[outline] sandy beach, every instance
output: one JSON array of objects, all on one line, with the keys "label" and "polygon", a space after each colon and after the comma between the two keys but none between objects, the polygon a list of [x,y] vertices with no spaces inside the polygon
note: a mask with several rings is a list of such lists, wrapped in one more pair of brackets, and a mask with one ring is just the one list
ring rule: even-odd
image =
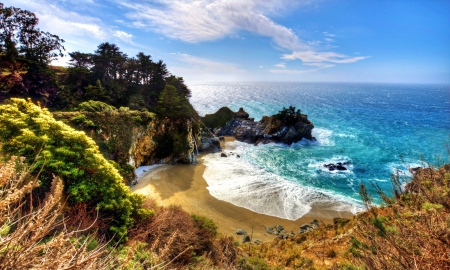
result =
[{"label": "sandy beach", "polygon": [[[274,238],[274,235],[267,234],[263,226],[268,226],[282,225],[288,232],[292,231],[296,233],[299,231],[299,226],[307,222],[311,222],[315,217],[304,217],[294,221],[279,218],[253,212],[249,210],[215,198],[211,196],[207,188],[207,184],[203,176],[205,168],[202,161],[202,156],[198,156],[199,162],[197,165],[186,164],[168,165],[162,165],[154,167],[139,178],[139,183],[130,189],[136,193],[150,196],[155,199],[162,205],[166,206],[171,205],[180,205],[187,213],[203,215],[213,219],[219,228],[219,232],[225,235],[233,235],[238,241],[242,237],[235,234],[236,229],[245,229],[250,235],[253,231],[253,239],[258,239],[266,241]],[[226,138],[225,142],[222,142],[222,149],[231,150],[230,147],[226,148],[226,142],[233,140],[233,138]],[[323,219],[318,219],[326,224],[333,223],[331,219]]]}]

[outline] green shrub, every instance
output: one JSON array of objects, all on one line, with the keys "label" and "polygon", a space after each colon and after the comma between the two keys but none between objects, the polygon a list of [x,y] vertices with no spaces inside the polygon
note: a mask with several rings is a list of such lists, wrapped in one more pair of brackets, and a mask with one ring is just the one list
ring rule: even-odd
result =
[{"label": "green shrub", "polygon": [[145,210],[141,209],[142,197],[132,194],[115,168],[101,155],[95,142],[84,133],[73,129],[60,121],[56,121],[48,110],[21,99],[12,99],[11,103],[0,106],[0,150],[3,154],[21,156],[25,156],[27,161],[32,164],[31,173],[36,174],[42,169],[39,175],[41,186],[49,186],[53,178],[53,174],[60,176],[64,182],[64,190],[68,198],[69,204],[85,202],[89,205],[98,209],[100,216],[110,220],[108,224],[110,233],[114,234],[117,239],[126,240],[127,228],[133,224],[133,220],[141,214],[145,214]]},{"label": "green shrub", "polygon": [[438,211],[442,209],[443,207],[443,205],[439,204],[432,204],[434,203],[425,202],[422,206],[423,209],[428,211],[432,209],[434,209]]},{"label": "green shrub", "polygon": [[244,258],[240,258],[238,261],[238,263],[239,269],[248,270],[266,270],[271,269],[269,265],[262,259],[255,257],[250,257],[246,259]]},{"label": "green shrub", "polygon": [[216,113],[212,114],[207,114],[203,117],[201,119],[204,124],[209,128],[217,128],[225,126],[225,124],[233,118],[233,116],[237,114],[227,107],[221,107]]},{"label": "green shrub", "polygon": [[116,109],[115,107],[100,101],[89,100],[81,103],[78,105],[78,109],[81,111],[92,112],[98,112],[115,111]]},{"label": "green shrub", "polygon": [[217,235],[217,226],[214,222],[213,220],[201,215],[192,214],[191,217],[193,219],[195,226],[199,228],[204,230],[210,234],[210,235],[215,236]]}]

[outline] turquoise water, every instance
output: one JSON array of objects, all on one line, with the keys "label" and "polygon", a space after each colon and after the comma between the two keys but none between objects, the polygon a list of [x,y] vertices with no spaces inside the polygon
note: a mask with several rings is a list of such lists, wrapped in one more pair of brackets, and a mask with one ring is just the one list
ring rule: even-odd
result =
[{"label": "turquoise water", "polygon": [[[409,167],[422,166],[421,155],[428,161],[436,163],[439,158],[448,163],[448,155],[445,145],[449,141],[450,127],[450,87],[439,85],[361,84],[277,83],[198,83],[189,85],[192,92],[191,101],[200,115],[213,112],[225,105],[236,111],[241,106],[255,119],[259,119],[264,115],[271,115],[290,105],[300,108],[314,124],[313,136],[317,137],[317,142],[302,141],[292,145],[271,144],[255,146],[237,142],[232,145],[241,157],[220,158],[216,155],[209,155],[203,160],[207,168],[204,175],[212,195],[218,198],[258,212],[294,220],[308,213],[315,205],[329,210],[355,212],[359,210],[360,200],[358,192],[360,184],[364,183],[372,191],[371,182],[377,184],[390,193],[390,174],[398,170],[406,172]],[[349,170],[342,172],[330,172],[322,165],[344,161],[350,162]]]}]

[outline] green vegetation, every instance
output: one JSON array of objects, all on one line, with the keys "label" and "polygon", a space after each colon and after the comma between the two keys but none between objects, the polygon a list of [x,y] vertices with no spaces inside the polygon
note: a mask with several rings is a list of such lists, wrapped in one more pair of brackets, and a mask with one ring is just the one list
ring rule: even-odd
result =
[{"label": "green vegetation", "polygon": [[227,107],[221,107],[216,113],[212,114],[207,114],[203,117],[201,119],[204,124],[209,128],[213,129],[222,127],[236,115],[237,114]]},{"label": "green vegetation", "polygon": [[145,216],[149,212],[139,207],[143,198],[132,194],[124,184],[122,178],[112,164],[107,161],[100,153],[97,146],[93,140],[86,136],[84,132],[77,131],[61,122],[54,119],[51,113],[30,102],[13,98],[10,104],[0,105],[0,135],[1,153],[9,155],[25,156],[26,160],[32,163],[31,173],[39,175],[41,194],[48,191],[54,174],[60,176],[64,182],[64,190],[68,197],[70,204],[83,202],[98,209],[102,219],[110,219],[109,232],[118,239],[126,240],[127,230],[133,223],[134,219]]},{"label": "green vegetation", "polygon": [[300,120],[301,120],[302,116],[300,109],[296,110],[298,111],[295,110],[296,108],[292,106],[289,106],[289,108],[282,107],[284,108],[276,114],[274,116],[275,119],[280,120],[285,123],[289,125],[292,125],[296,123]]}]

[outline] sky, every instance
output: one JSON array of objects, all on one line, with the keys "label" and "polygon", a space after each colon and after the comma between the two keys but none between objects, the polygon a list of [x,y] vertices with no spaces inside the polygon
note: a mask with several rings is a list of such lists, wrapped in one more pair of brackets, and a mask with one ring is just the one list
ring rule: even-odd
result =
[{"label": "sky", "polygon": [[[31,11],[39,17],[39,29],[58,35],[65,40],[66,53],[76,51],[93,53],[99,44],[106,42],[114,43],[130,57],[142,52],[151,55],[154,61],[163,60],[172,74],[183,77],[188,85],[193,82],[272,81],[303,82],[371,82],[394,83],[427,83],[450,84],[450,1],[446,0],[220,0],[152,0],[135,1],[93,0],[9,0],[3,2],[6,7],[12,6]],[[70,57],[66,56],[53,64],[66,66]]]}]

